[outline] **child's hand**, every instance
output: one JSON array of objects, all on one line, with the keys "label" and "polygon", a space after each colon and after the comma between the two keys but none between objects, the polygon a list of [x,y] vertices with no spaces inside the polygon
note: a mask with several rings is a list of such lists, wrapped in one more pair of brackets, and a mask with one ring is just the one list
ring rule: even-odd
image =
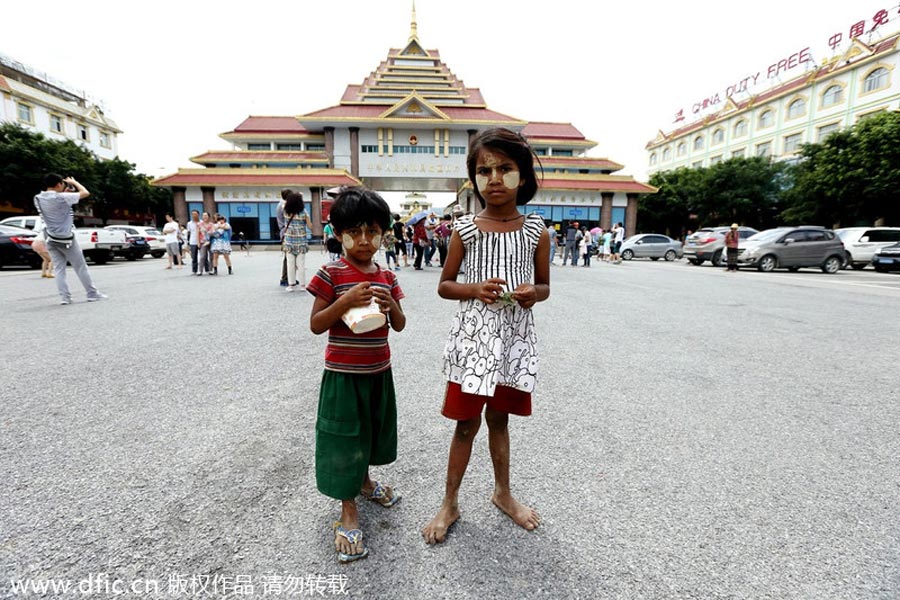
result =
[{"label": "child's hand", "polygon": [[522,308],[531,308],[537,301],[537,292],[535,286],[529,283],[523,283],[516,288],[513,293],[514,298]]},{"label": "child's hand", "polygon": [[498,278],[492,278],[476,284],[476,293],[475,298],[487,304],[491,304],[495,303],[500,295],[504,292],[505,280]]},{"label": "child's hand", "polygon": [[372,290],[373,295],[382,313],[389,314],[395,305],[396,303],[389,290],[381,287],[373,287]]},{"label": "child's hand", "polygon": [[370,304],[374,295],[373,290],[376,288],[372,288],[369,282],[362,282],[357,284],[345,293],[344,293],[342,297],[349,307],[357,307],[366,306]]}]

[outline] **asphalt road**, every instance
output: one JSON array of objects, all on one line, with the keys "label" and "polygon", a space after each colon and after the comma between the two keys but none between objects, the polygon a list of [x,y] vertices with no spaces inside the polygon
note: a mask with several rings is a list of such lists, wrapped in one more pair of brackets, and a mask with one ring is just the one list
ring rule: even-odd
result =
[{"label": "asphalt road", "polygon": [[346,567],[336,564],[330,527],[339,505],[316,492],[314,477],[314,419],[325,338],[309,333],[310,296],[278,288],[279,254],[256,251],[252,257],[234,256],[236,275],[200,278],[162,269],[163,261],[118,262],[91,270],[107,301],[89,304],[72,276],[75,305],[58,306],[53,283],[32,270],[0,272],[0,365],[0,598],[13,597],[11,580],[69,582],[70,590],[43,597],[112,597],[116,582],[133,598],[330,596],[341,589],[358,598],[892,598],[900,596],[900,395],[897,354],[900,331],[900,276],[865,272],[727,273],[712,267],[648,261],[552,269],[551,298],[535,310],[542,359],[532,418],[511,420],[513,493],[541,512],[543,525],[532,534],[519,529],[491,505],[492,471],[483,429],[461,492],[462,518],[441,547],[425,546],[418,531],[440,504],[452,424],[439,414],[442,399],[441,352],[455,303],[437,298],[438,269],[400,272],[409,327],[391,338],[399,412],[399,459],[372,474],[397,488],[404,499],[389,511],[368,502],[360,508],[371,557]]}]

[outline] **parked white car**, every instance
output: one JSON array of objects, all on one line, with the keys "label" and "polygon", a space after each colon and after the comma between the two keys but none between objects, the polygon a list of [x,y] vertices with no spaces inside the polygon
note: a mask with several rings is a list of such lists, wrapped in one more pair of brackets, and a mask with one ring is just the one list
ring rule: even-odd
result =
[{"label": "parked white car", "polygon": [[843,243],[846,251],[846,265],[858,270],[865,268],[872,260],[875,254],[884,248],[900,241],[900,227],[851,227],[834,230]]},{"label": "parked white car", "polygon": [[[76,238],[85,258],[97,264],[103,264],[113,259],[114,255],[122,251],[127,245],[125,233],[118,231],[110,231],[102,228],[84,227],[75,229]],[[8,225],[39,232],[44,229],[44,224],[41,216],[37,215],[9,217],[0,221],[0,224]]]},{"label": "parked white car", "polygon": [[165,255],[166,251],[166,247],[163,233],[154,227],[127,225],[109,225],[104,229],[123,232],[129,236],[140,236],[145,238],[150,248],[150,253],[153,258],[159,258]]}]

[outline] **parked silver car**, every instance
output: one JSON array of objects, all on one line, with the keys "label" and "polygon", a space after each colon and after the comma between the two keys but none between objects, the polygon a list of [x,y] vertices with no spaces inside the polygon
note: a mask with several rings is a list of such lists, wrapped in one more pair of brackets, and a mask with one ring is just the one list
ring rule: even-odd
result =
[{"label": "parked silver car", "polygon": [[833,231],[820,227],[802,226],[800,227],[782,227],[763,231],[749,238],[740,244],[737,261],[739,266],[755,266],[761,271],[767,272],[777,268],[786,268],[792,272],[804,267],[817,267],[826,273],[837,273],[845,262],[845,249],[840,239]]},{"label": "parked silver car", "polygon": [[628,260],[635,258],[650,258],[655,261],[662,257],[667,261],[672,261],[683,256],[682,243],[662,234],[638,234],[628,238],[624,241],[620,250],[621,259]]},{"label": "parked silver car", "polygon": [[834,230],[844,244],[846,254],[846,265],[858,270],[865,268],[872,260],[874,255],[880,250],[895,243],[900,242],[900,227],[851,227]]},{"label": "parked silver car", "polygon": [[[686,239],[684,246],[684,255],[691,264],[699,265],[708,260],[715,266],[725,266],[725,235],[731,227],[706,227],[698,230]],[[742,241],[757,233],[756,229],[742,226],[738,228],[739,237]]]}]

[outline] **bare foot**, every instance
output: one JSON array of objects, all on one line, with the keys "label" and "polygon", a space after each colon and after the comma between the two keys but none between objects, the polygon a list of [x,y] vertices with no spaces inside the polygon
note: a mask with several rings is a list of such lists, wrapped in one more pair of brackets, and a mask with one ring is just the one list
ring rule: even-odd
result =
[{"label": "bare foot", "polygon": [[448,530],[452,524],[456,522],[460,517],[459,507],[455,506],[442,506],[437,514],[422,530],[422,535],[427,544],[435,544],[445,541]]},{"label": "bare foot", "polygon": [[520,503],[508,494],[502,496],[495,493],[492,498],[492,502],[512,519],[517,524],[525,529],[530,531],[536,529],[540,522],[540,518],[537,512],[532,508]]}]

